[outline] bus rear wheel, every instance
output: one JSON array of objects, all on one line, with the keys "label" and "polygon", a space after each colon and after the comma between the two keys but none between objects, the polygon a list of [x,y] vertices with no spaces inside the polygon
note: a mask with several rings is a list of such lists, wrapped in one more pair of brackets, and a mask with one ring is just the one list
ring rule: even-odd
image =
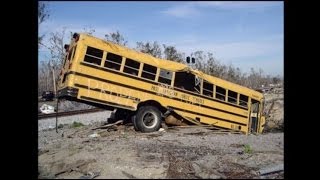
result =
[{"label": "bus rear wheel", "polygon": [[134,122],[139,130],[142,132],[151,132],[158,131],[160,128],[162,119],[161,117],[161,113],[158,108],[157,108],[153,106],[144,106],[140,107],[137,113],[135,119],[134,117],[135,122]]},{"label": "bus rear wheel", "polygon": [[134,128],[135,131],[139,131],[138,127],[137,126],[136,119],[136,115],[134,115],[130,118],[132,118],[132,121]]}]

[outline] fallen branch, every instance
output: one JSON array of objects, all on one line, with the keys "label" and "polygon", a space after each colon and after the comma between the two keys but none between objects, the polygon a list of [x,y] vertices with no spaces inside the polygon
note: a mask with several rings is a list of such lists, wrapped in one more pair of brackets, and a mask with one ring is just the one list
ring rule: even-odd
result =
[{"label": "fallen branch", "polygon": [[123,120],[120,120],[114,123],[110,124],[109,124],[94,128],[91,130],[102,129],[107,128],[118,124],[123,123]]},{"label": "fallen branch", "polygon": [[70,165],[61,170],[56,173],[55,172],[55,176],[68,172],[75,171],[73,170],[77,171],[79,167],[80,167],[87,164],[94,162],[96,162],[96,160],[92,159],[91,160],[87,160],[85,161],[81,160],[78,162],[72,165]]},{"label": "fallen branch", "polygon": [[122,175],[123,174],[129,178],[132,179],[138,179],[136,177],[124,171],[122,171]]},{"label": "fallen branch", "polygon": [[73,170],[78,168],[78,167],[86,164],[88,162],[82,162],[82,163],[74,165],[73,167],[69,167],[65,168],[62,170],[56,173],[55,172],[55,176],[59,175],[64,173],[73,171]]}]

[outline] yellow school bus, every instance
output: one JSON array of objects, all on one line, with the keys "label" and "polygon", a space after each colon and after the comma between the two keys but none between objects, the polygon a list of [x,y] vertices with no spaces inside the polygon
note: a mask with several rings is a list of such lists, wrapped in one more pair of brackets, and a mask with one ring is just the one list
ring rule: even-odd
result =
[{"label": "yellow school bus", "polygon": [[132,119],[135,129],[142,132],[152,132],[160,129],[162,121],[169,117],[173,117],[178,121],[185,124],[201,124],[211,125],[216,127],[238,131],[248,134],[253,133],[262,133],[266,118],[262,115],[264,100],[263,94],[259,92],[195,70],[184,64],[158,58],[82,33],[75,33],[72,38],[70,44],[65,46],[66,52],[65,59],[60,74],[58,85],[58,97],[70,100],[96,105],[102,106],[107,109],[116,109],[113,117],[119,114],[124,114],[129,115]]}]

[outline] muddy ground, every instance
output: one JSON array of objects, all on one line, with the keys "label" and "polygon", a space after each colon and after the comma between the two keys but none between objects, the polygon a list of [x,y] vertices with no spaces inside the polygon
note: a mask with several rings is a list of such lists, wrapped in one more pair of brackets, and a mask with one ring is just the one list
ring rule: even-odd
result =
[{"label": "muddy ground", "polygon": [[[271,167],[279,166],[283,166],[283,133],[269,133],[257,135],[247,135],[226,133],[208,129],[203,127],[171,128],[151,133],[142,133],[134,131],[133,127],[129,125],[120,125],[115,128],[91,130],[101,125],[101,123],[96,123],[92,125],[76,127],[71,125],[66,125],[59,129],[59,133],[56,133],[54,129],[50,130],[39,131],[39,154],[38,158],[39,174],[38,178],[72,178],[81,179],[96,178],[96,179],[105,178],[192,178],[196,179],[201,178],[220,179],[218,178],[283,178],[283,171],[269,174],[262,176],[258,174],[259,170]],[[88,137],[96,132],[98,137]]]}]

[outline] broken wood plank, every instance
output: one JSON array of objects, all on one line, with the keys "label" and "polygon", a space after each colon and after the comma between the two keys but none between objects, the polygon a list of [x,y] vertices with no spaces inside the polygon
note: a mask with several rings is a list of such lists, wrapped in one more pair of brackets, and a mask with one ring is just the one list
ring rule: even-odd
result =
[{"label": "broken wood plank", "polygon": [[279,165],[275,165],[267,167],[264,168],[259,170],[258,173],[259,175],[263,175],[277,172],[285,170],[284,169],[284,165],[282,164],[277,164]]},{"label": "broken wood plank", "polygon": [[138,179],[136,177],[124,171],[121,171],[122,173],[123,174],[127,177],[131,179]]}]

